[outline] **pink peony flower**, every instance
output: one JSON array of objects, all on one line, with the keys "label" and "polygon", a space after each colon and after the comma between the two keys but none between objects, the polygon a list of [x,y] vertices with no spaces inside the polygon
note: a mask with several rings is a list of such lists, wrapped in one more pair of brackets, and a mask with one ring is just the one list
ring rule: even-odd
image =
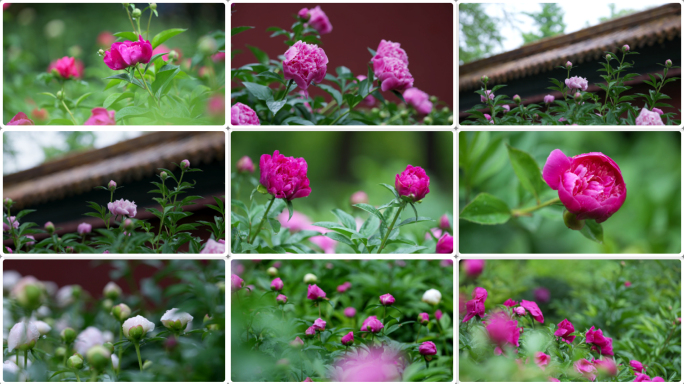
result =
[{"label": "pink peony flower", "polygon": [[108,203],[108,208],[112,214],[116,216],[119,215],[131,217],[135,217],[137,213],[137,207],[134,202],[131,202],[127,200],[121,199],[116,201]]},{"label": "pink peony flower", "polygon": [[403,96],[406,102],[414,107],[418,113],[423,114],[428,114],[432,111],[433,105],[431,101],[429,101],[429,95],[415,87],[412,87],[403,92]]},{"label": "pink peony flower", "polygon": [[513,307],[517,305],[518,303],[510,298],[503,303],[503,305],[509,307]]},{"label": "pink peony flower", "polygon": [[313,326],[316,331],[321,331],[325,330],[326,322],[320,318],[319,318],[314,321]]},{"label": "pink peony flower", "polygon": [[429,323],[429,314],[425,313],[420,313],[417,318],[419,323],[423,324],[424,325],[428,323]]},{"label": "pink peony flower", "polygon": [[318,300],[325,299],[326,297],[326,293],[316,285],[314,284],[308,286],[307,299],[314,300]]},{"label": "pink peony flower", "polygon": [[661,377],[657,376],[653,378],[652,377],[651,382],[665,382],[665,380]]},{"label": "pink peony flower", "polygon": [[[488,90],[484,91],[485,95],[491,100],[492,100],[496,97],[495,96],[491,90]],[[486,103],[487,101],[486,97],[481,95],[480,97],[482,103]]]},{"label": "pink peony flower", "polygon": [[349,318],[351,318],[355,316],[356,314],[356,309],[352,307],[346,307],[344,311],[344,315]]},{"label": "pink peony flower", "polygon": [[544,102],[545,104],[549,104],[553,102],[554,102],[555,98],[553,95],[546,95],[544,98]]},{"label": "pink peony flower", "polygon": [[46,109],[42,109],[34,108],[31,113],[31,116],[36,120],[40,122],[44,121],[48,119],[48,112]]},{"label": "pink peony flower", "polygon": [[239,102],[231,107],[231,124],[236,125],[260,125],[259,119],[255,111],[248,106]]},{"label": "pink peony flower", "polygon": [[486,119],[487,120],[491,123],[492,122],[492,118],[491,115],[485,113],[484,116]]},{"label": "pink peony flower", "polygon": [[306,329],[305,334],[306,336],[311,337],[315,336],[315,332],[316,332],[315,328],[313,325]]},{"label": "pink peony flower", "polygon": [[238,172],[246,172],[253,173],[255,169],[254,165],[250,157],[246,156],[243,156],[237,163],[237,168]]},{"label": "pink peony flower", "polygon": [[485,260],[466,259],[462,261],[462,265],[467,276],[473,278],[479,276],[483,271],[485,264]]},{"label": "pink peony flower", "polygon": [[351,195],[350,201],[351,205],[360,204],[368,204],[369,198],[368,200],[368,195],[363,191],[357,191]]},{"label": "pink peony flower", "polygon": [[48,74],[54,69],[56,69],[58,73],[63,79],[78,78],[82,76],[84,68],[83,63],[79,60],[74,59],[76,58],[64,56],[66,57],[52,61],[47,69]]},{"label": "pink peony flower", "polygon": [[437,310],[434,315],[437,321],[438,321],[442,318],[443,314],[441,310]]},{"label": "pink peony flower", "polygon": [[619,166],[609,157],[599,152],[593,152],[572,157],[567,157],[560,149],[554,149],[548,158],[542,172],[544,181],[554,190],[558,190],[560,199],[568,211],[576,215],[578,219],[595,219],[597,223],[602,223],[615,213],[623,204],[626,197],[626,187]]},{"label": "pink peony flower", "polygon": [[635,121],[636,125],[664,125],[659,113],[650,111],[645,107],[644,107]]},{"label": "pink peony flower", "polygon": [[218,242],[213,239],[209,239],[206,244],[204,248],[200,252],[200,254],[221,254],[225,253],[225,242],[223,243]]},{"label": "pink peony flower", "polygon": [[298,335],[294,340],[289,343],[290,346],[295,347],[299,347],[304,346],[304,342]]},{"label": "pink peony flower", "polygon": [[601,360],[592,360],[592,364],[597,368],[597,370],[602,372],[605,374],[613,376],[617,375],[618,371],[617,367],[613,359],[606,357]]},{"label": "pink peony flower", "polygon": [[604,337],[602,331],[599,329],[595,330],[593,325],[585,335],[585,340],[587,344],[592,344],[592,350],[600,351],[601,354],[606,355],[614,355],[613,351],[612,342],[612,338]]},{"label": "pink peony flower", "polygon": [[104,108],[101,107],[97,107],[92,109],[90,117],[86,121],[83,125],[116,125],[115,114],[115,110],[108,111]]},{"label": "pink peony flower", "polygon": [[390,294],[389,293],[382,295],[379,297],[380,301],[380,303],[384,306],[391,306],[395,301],[394,297]]},{"label": "pink peony flower", "polygon": [[376,318],[375,316],[371,316],[363,323],[362,330],[366,330],[375,333],[379,332],[384,326],[381,321]]},{"label": "pink peony flower", "polygon": [[308,10],[307,8],[302,8],[298,13],[298,17],[305,20],[308,20],[309,17]]},{"label": "pink peony flower", "polygon": [[389,57],[398,59],[402,62],[407,66],[409,65],[408,57],[406,52],[400,47],[400,43],[396,43],[382,39],[376,51],[374,58]]},{"label": "pink peony flower", "polygon": [[574,365],[575,370],[591,381],[594,381],[597,376],[593,373],[598,370],[586,359],[582,359],[575,362]]},{"label": "pink peony flower", "polygon": [[350,331],[349,333],[342,337],[341,342],[343,345],[347,346],[353,344],[354,340],[354,338],[353,331]]},{"label": "pink peony flower", "polygon": [[245,281],[238,276],[239,275],[233,274],[232,273],[231,278],[231,292],[234,292],[242,288],[244,282]]},{"label": "pink peony flower", "polygon": [[538,306],[535,302],[523,300],[521,302],[521,306],[528,310],[533,318],[537,321],[541,323],[544,323],[544,318],[542,313]]},{"label": "pink peony flower", "polygon": [[644,371],[644,368],[641,362],[640,362],[636,360],[630,360],[629,363],[629,365],[633,368],[634,372],[641,373],[645,372]]},{"label": "pink peony flower", "polygon": [[[295,210],[290,220],[288,210],[284,210],[283,212],[276,217],[281,224],[282,227],[289,229],[291,233],[295,233],[300,231],[309,229],[309,228],[313,222],[305,215]],[[320,227],[314,227],[317,229]]]},{"label": "pink peony flower", "polygon": [[384,92],[392,90],[402,91],[413,86],[414,79],[409,71],[407,65],[401,60],[390,56],[378,57],[377,55],[372,59],[375,76],[382,82],[381,89]]},{"label": "pink peony flower", "polygon": [[508,344],[508,345],[519,346],[519,341],[520,331],[517,320],[510,320],[504,312],[499,312],[488,316],[487,321],[483,322],[491,340],[495,344],[500,348]]},{"label": "pink peony flower", "polygon": [[629,287],[633,284],[629,281],[627,281],[624,283],[625,287]]},{"label": "pink peony flower", "polygon": [[550,291],[543,287],[541,287],[534,290],[534,292],[535,300],[539,302],[544,303],[548,302],[550,299]]},{"label": "pink peony flower", "polygon": [[654,112],[658,113],[659,115],[663,115],[664,112],[661,109],[657,108],[654,107],[652,110]]},{"label": "pink peony flower", "polygon": [[622,49],[625,51],[629,51],[630,49],[629,45],[625,44],[626,45],[623,45]]},{"label": "pink peony flower", "polygon": [[555,331],[554,336],[558,336],[567,343],[571,344],[577,336],[567,336],[576,331],[575,330],[571,322],[565,319],[558,324],[558,329]]},{"label": "pink peony flower", "polygon": [[225,62],[225,52],[217,52],[217,53],[211,56],[213,62]]},{"label": "pink peony flower", "polygon": [[[320,6],[316,6],[316,7],[308,10],[308,14],[310,17],[308,20],[308,25],[313,28],[317,30],[321,34],[326,34],[332,32],[332,26],[328,18],[325,13],[321,10]],[[302,12],[300,10],[300,18]]]},{"label": "pink peony flower", "polygon": [[[216,117],[225,116],[225,99],[223,95],[214,95],[208,100],[207,109],[207,113],[211,116]],[[231,120],[232,118],[232,108],[231,110]]]},{"label": "pink peony flower", "polygon": [[97,37],[97,44],[103,47],[108,48],[115,42],[116,38],[113,34],[108,31],[102,31]]},{"label": "pink peony flower", "polygon": [[324,79],[327,69],[328,59],[323,49],[314,44],[308,44],[299,40],[284,53],[285,58],[283,65],[284,79],[287,80],[293,79],[299,88],[306,90],[312,82],[319,83]]},{"label": "pink peony flower", "polygon": [[565,83],[567,87],[571,89],[570,93],[575,93],[571,90],[576,89],[581,89],[582,91],[586,91],[588,86],[588,82],[586,78],[578,77],[579,76],[575,76],[565,80]]},{"label": "pink peony flower", "polygon": [[419,353],[422,355],[436,355],[437,353],[436,346],[434,342],[428,341],[422,343],[419,347]]},{"label": "pink peony flower", "polygon": [[[306,379],[302,382],[313,382],[313,381],[310,377],[306,377]],[[234,4],[231,5],[234,6]]]},{"label": "pink peony flower", "polygon": [[272,281],[270,286],[272,290],[277,291],[281,291],[283,288],[284,284],[281,278],[276,278],[273,280]]},{"label": "pink peony flower", "polygon": [[442,215],[439,222],[439,227],[444,230],[448,230],[451,226],[451,224],[449,218],[447,214]]},{"label": "pink peony flower", "polygon": [[466,315],[464,318],[463,322],[466,322],[476,315],[480,317],[484,317],[485,307],[484,303],[487,297],[487,291],[483,288],[478,287],[473,290],[472,296],[473,299],[466,303]]},{"label": "pink peony flower", "polygon": [[572,67],[572,63],[569,61],[566,62],[566,67]]},{"label": "pink peony flower", "polygon": [[77,228],[77,233],[80,235],[87,234],[85,233],[90,233],[92,229],[92,225],[88,224],[84,222],[84,223],[79,224]]},{"label": "pink peony flower", "polygon": [[29,119],[25,113],[21,112],[19,112],[6,124],[9,125],[34,125],[34,122],[30,119]]},{"label": "pink peony flower", "polygon": [[403,355],[401,351],[395,350],[386,345],[381,345],[380,347],[360,348],[345,355],[340,359],[334,362],[330,381],[339,382],[380,382],[401,381],[401,375],[405,368],[407,359]]},{"label": "pink peony flower", "polygon": [[395,186],[396,190],[400,196],[407,196],[414,202],[421,200],[430,192],[429,185],[430,180],[423,169],[418,166],[415,167],[409,164],[403,172],[395,176]]},{"label": "pink peony flower", "polygon": [[286,304],[288,299],[285,295],[281,294],[278,294],[276,298],[277,303]]},{"label": "pink peony flower", "polygon": [[444,233],[444,234],[438,241],[436,247],[436,253],[443,254],[451,254],[453,251],[453,238],[450,234],[446,233]]},{"label": "pink peony flower", "polygon": [[638,373],[633,381],[634,382],[652,382],[650,378],[651,377],[647,375],[642,373]]},{"label": "pink peony flower", "polygon": [[536,352],[535,355],[534,360],[537,365],[543,370],[545,370],[545,368],[550,362],[550,356],[542,352]]},{"label": "pink peony flower", "polygon": [[16,229],[18,228],[20,224],[19,223],[15,216],[8,216],[7,219],[8,223],[3,222],[3,232],[10,232],[10,225]]},{"label": "pink peony flower", "polygon": [[373,315],[368,317],[364,320],[360,329],[362,330],[360,331],[367,331],[367,327],[371,320],[377,320],[377,317]]},{"label": "pink peony flower", "polygon": [[510,112],[510,106],[508,105],[503,105],[502,108],[507,112],[505,113]]},{"label": "pink peony flower", "polygon": [[526,315],[526,311],[524,307],[520,306],[513,309],[513,312],[520,316],[524,316]]},{"label": "pink peony flower", "polygon": [[344,293],[347,290],[351,288],[351,283],[349,282],[345,282],[337,287],[337,291],[340,293]]},{"label": "pink peony flower", "polygon": [[139,41],[128,41],[113,43],[110,49],[106,51],[103,59],[105,64],[112,70],[121,70],[139,63],[148,64],[153,54],[152,44],[148,41],[143,39],[141,35],[139,35]]},{"label": "pink peony flower", "polygon": [[307,176],[307,162],[302,158],[286,157],[276,150],[273,155],[263,154],[260,160],[260,167],[261,173],[260,182],[266,189],[271,194],[278,198],[290,200],[309,196],[311,189],[309,186],[309,180]]},{"label": "pink peony flower", "polygon": [[562,117],[557,121],[562,122],[566,121],[568,120]]},{"label": "pink peony flower", "polygon": [[[363,101],[363,102],[366,106],[371,107],[376,104],[376,100],[373,95],[368,95]],[[368,78],[364,75],[359,75],[357,76],[356,76],[359,81],[360,82]]]}]

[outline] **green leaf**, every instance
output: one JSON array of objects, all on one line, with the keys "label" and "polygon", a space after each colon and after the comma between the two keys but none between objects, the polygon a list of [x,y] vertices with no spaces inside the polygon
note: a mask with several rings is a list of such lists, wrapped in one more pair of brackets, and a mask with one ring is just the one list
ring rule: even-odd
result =
[{"label": "green leaf", "polygon": [[383,183],[378,184],[386,188],[393,193],[396,198],[399,199],[400,199],[400,197],[394,186],[393,186]]},{"label": "green leaf", "polygon": [[285,202],[286,202],[289,214],[288,221],[292,218],[294,211],[293,205],[291,200],[285,200]]},{"label": "green leaf", "polygon": [[352,216],[345,212],[339,209],[333,209],[332,212],[340,221],[345,227],[356,230],[356,224],[355,220]]},{"label": "green leaf", "polygon": [[[153,49],[157,47],[172,37],[177,35],[187,30],[188,29],[175,28],[177,29],[169,29],[161,32],[154,36],[151,42]],[[244,28],[246,27],[238,27],[231,30],[232,35],[236,34],[234,33],[235,29]],[[252,28],[251,26],[246,28]]]},{"label": "green leaf", "polygon": [[340,92],[335,89],[331,86],[323,84],[317,84],[316,86],[322,89],[331,95],[336,102],[341,107],[343,102],[343,98]]},{"label": "green leaf", "polygon": [[75,107],[78,107],[79,104],[93,93],[91,92],[87,92],[89,93],[84,94],[76,100],[75,104],[74,102]]},{"label": "green leaf", "polygon": [[369,47],[367,47],[368,51],[370,52],[372,56],[375,56],[376,55],[376,51],[372,49]]},{"label": "green leaf", "polygon": [[146,65],[143,73],[146,74],[149,67],[152,64],[158,59],[163,56],[168,54],[170,52],[162,52],[164,53],[159,53],[153,56],[152,57],[148,63]]},{"label": "green leaf", "polygon": [[103,103],[103,108],[108,108],[113,104],[117,102],[122,99],[134,97],[134,93],[130,92],[125,92],[127,93],[114,93],[108,96]]},{"label": "green leaf", "polygon": [[269,218],[268,221],[270,224],[272,228],[274,233],[278,234],[281,228],[280,222],[276,219]]},{"label": "green leaf", "polygon": [[53,94],[48,92],[41,92],[43,93],[39,93],[37,94],[50,96],[56,99],[57,98],[56,95]]},{"label": "green leaf", "polygon": [[152,91],[157,97],[157,98],[162,99],[160,97],[164,87],[168,84],[170,84],[171,80],[181,71],[179,66],[167,64],[162,67],[157,73],[154,81],[151,85]]},{"label": "green leaf", "polygon": [[339,78],[352,79],[353,79],[353,75],[350,70],[346,67],[345,66],[341,66],[336,68],[336,72]]},{"label": "green leaf", "polygon": [[284,83],[284,80],[282,76],[275,73],[271,71],[266,71],[262,72],[255,76],[265,79],[274,80],[279,82]]},{"label": "green leaf", "polygon": [[378,210],[373,206],[368,204],[362,203],[358,204],[355,204],[354,206],[364,210],[374,215],[380,219],[380,221],[384,221],[384,217],[382,215],[379,210]]},{"label": "green leaf", "polygon": [[249,82],[243,82],[243,84],[250,93],[255,97],[260,100],[273,100],[272,90],[268,87],[263,85],[258,84]]},{"label": "green leaf", "polygon": [[258,48],[254,46],[246,45],[254,55],[260,63],[264,65],[268,65],[269,63],[269,58],[267,54]]},{"label": "green leaf", "polygon": [[249,29],[255,28],[251,26],[242,26],[240,27],[236,27],[231,29],[231,36],[234,36]]},{"label": "green leaf", "polygon": [[130,41],[137,41],[139,40],[139,36],[136,34],[132,32],[118,32],[113,34],[114,36],[123,38]]},{"label": "green leaf", "polygon": [[73,121],[72,121],[68,119],[64,119],[60,118],[61,119],[54,119],[47,123],[49,125],[74,125]]},{"label": "green leaf", "polygon": [[288,123],[292,123],[300,125],[315,125],[310,121],[306,120],[298,116],[293,116],[286,119],[281,123],[284,125],[292,125]]},{"label": "green leaf", "polygon": [[265,102],[267,103],[266,104],[269,109],[273,114],[275,116],[278,112],[287,102],[287,100],[283,100],[277,101],[269,100]]},{"label": "green leaf", "polygon": [[110,81],[104,89],[105,90],[109,89],[115,86],[120,84],[121,82],[121,80],[117,79],[112,79],[114,80],[110,80]]},{"label": "green leaf", "polygon": [[116,112],[115,116],[116,120],[120,120],[126,117],[138,116],[145,115],[151,113],[150,109],[138,107],[130,106],[122,109]]},{"label": "green leaf", "polygon": [[391,252],[388,253],[392,254],[410,254],[420,250],[427,249],[427,247],[423,246],[410,246],[406,247],[401,247]]},{"label": "green leaf", "polygon": [[395,90],[392,90],[392,93],[399,98],[402,102],[406,104],[406,103],[405,99],[404,99],[402,94]]},{"label": "green leaf", "polygon": [[115,75],[105,78],[106,79],[115,79],[122,80],[127,82],[138,86],[143,89],[145,89],[144,85],[138,80],[134,78],[127,73],[122,73]]},{"label": "green leaf", "polygon": [[488,193],[481,193],[469,204],[461,211],[459,218],[480,224],[488,225],[503,224],[507,222],[511,217],[511,213],[510,209],[504,201]]},{"label": "green leaf", "polygon": [[509,144],[506,144],[511,164],[515,173],[520,181],[521,185],[527,190],[533,194],[538,204],[540,201],[539,197],[544,187],[544,183],[541,177],[541,171],[536,162],[528,153],[510,146]]},{"label": "green leaf", "polygon": [[428,217],[412,217],[403,221],[394,228],[398,228],[403,226],[410,224],[419,222],[434,221],[434,220]]},{"label": "green leaf", "polygon": [[600,244],[604,243],[603,242],[603,229],[601,224],[592,219],[586,219],[584,227],[580,230],[581,234],[587,238]]}]

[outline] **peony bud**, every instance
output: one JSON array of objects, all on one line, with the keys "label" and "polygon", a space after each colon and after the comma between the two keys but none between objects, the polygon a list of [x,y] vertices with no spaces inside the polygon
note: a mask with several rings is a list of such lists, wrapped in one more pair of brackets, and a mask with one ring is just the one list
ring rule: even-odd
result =
[{"label": "peony bud", "polygon": [[304,280],[303,281],[308,284],[311,283],[316,283],[317,281],[317,277],[313,274],[309,273],[304,276]]},{"label": "peony bud", "polygon": [[106,299],[102,301],[101,307],[107,312],[111,312],[112,307],[113,305],[113,301],[110,299]]},{"label": "peony bud", "polygon": [[150,3],[149,7],[151,8],[149,9],[156,10],[157,8],[157,4],[155,3]]},{"label": "peony bud", "polygon": [[453,115],[450,115],[448,119],[449,124],[450,123],[453,123]]},{"label": "peony bud", "polygon": [[111,356],[110,351],[101,345],[96,345],[87,350],[86,357],[90,366],[94,368],[97,371],[102,371],[109,363]]},{"label": "peony bud", "polygon": [[84,222],[84,223],[79,224],[77,228],[77,232],[79,235],[83,235],[91,232],[92,228],[92,225]]},{"label": "peony bud", "polygon": [[276,297],[276,301],[281,304],[286,304],[288,299],[287,298],[285,295],[280,294]]},{"label": "peony bud", "polygon": [[76,355],[72,355],[74,356],[69,357],[67,361],[67,365],[69,368],[79,370],[83,368],[83,359]]},{"label": "peony bud", "polygon": [[34,324],[37,328],[41,336],[46,335],[52,328],[46,323],[42,321],[33,321]]},{"label": "peony bud", "polygon": [[437,310],[435,313],[435,319],[439,321],[443,316],[443,314],[441,310]]},{"label": "peony bud", "polygon": [[489,79],[488,76],[484,75],[481,77],[481,81],[486,84],[487,83]]},{"label": "peony bud", "polygon": [[351,195],[350,201],[352,206],[356,204],[368,204],[369,200],[368,195],[363,191],[357,191]]},{"label": "peony bud", "polygon": [[27,310],[34,310],[40,307],[45,297],[42,284],[31,276],[22,279],[12,290],[11,297],[14,298],[21,307]]},{"label": "peony bud", "polygon": [[277,268],[273,267],[271,267],[267,269],[267,274],[270,276],[275,276],[279,273],[278,272]]},{"label": "peony bud", "polygon": [[[176,308],[172,308],[171,310],[167,310],[161,319],[162,324],[167,328],[175,332],[180,332],[184,331],[193,320],[193,316],[185,312],[181,312]],[[152,330],[155,328],[152,324]]]},{"label": "peony bud", "polygon": [[180,165],[183,170],[184,170],[190,167],[190,164],[189,160],[185,159],[186,160],[181,161]]},{"label": "peony bud", "polygon": [[436,103],[438,99],[437,97],[433,95],[434,96],[430,96],[429,99],[431,102]]},{"label": "peony bud", "polygon": [[390,294],[389,293],[382,295],[379,297],[380,301],[380,303],[384,306],[391,306],[395,301],[394,297]]},{"label": "peony bud", "polygon": [[121,303],[113,307],[111,313],[115,319],[116,319],[120,322],[122,322],[128,318],[131,314],[131,309],[125,304]]},{"label": "peony bud", "polygon": [[55,356],[62,358],[63,358],[66,353],[66,348],[62,347],[58,347],[55,351]]},{"label": "peony bud", "polygon": [[146,360],[143,364],[143,370],[149,369],[153,363],[152,361],[148,360]]},{"label": "peony bud", "polygon": [[172,336],[168,338],[167,338],[165,342],[164,343],[164,348],[168,350],[174,350],[178,344],[178,341],[176,337]]},{"label": "peony bud", "polygon": [[135,342],[139,341],[149,332],[155,330],[155,325],[151,322],[142,316],[139,315],[128,319],[124,322],[122,326],[123,330],[123,334],[130,340]]},{"label": "peony bud", "polygon": [[253,173],[255,169],[254,165],[250,157],[246,156],[243,156],[237,163],[237,168],[238,172],[247,173],[245,172]]},{"label": "peony bud", "polygon": [[451,226],[448,215],[446,214],[445,214],[440,218],[439,227],[443,230],[448,230]]},{"label": "peony bud", "polygon": [[141,12],[140,9],[136,8],[131,13],[131,14],[133,18],[137,18],[141,16]]},{"label": "peony bud", "polygon": [[305,332],[305,337],[310,338],[314,337],[316,332],[314,326],[312,325],[311,327],[307,328],[307,330]]},{"label": "peony bud", "polygon": [[[276,291],[280,291],[282,290],[284,285],[282,279],[280,278],[275,278],[271,283],[271,290]],[[276,268],[270,267],[274,269]]]},{"label": "peony bud", "polygon": [[441,300],[442,296],[440,292],[438,290],[434,289],[429,289],[429,290],[425,292],[422,298],[422,301],[432,305],[438,305]]},{"label": "peony bud", "polygon": [[525,308],[524,308],[521,306],[517,307],[512,310],[518,315],[521,316],[525,316],[526,312]]},{"label": "peony bud", "polygon": [[102,344],[102,345],[112,353],[114,352],[114,347],[112,343],[110,342],[106,342]]},{"label": "peony bud", "polygon": [[203,55],[208,56],[213,54],[217,52],[218,47],[217,43],[215,39],[209,36],[205,36],[200,39],[198,43],[199,47],[199,50]]},{"label": "peony bud", "polygon": [[572,63],[569,61],[566,62],[566,67],[567,69],[571,69],[572,67]]},{"label": "peony bud", "polygon": [[563,216],[564,221],[566,226],[570,229],[575,230],[581,230],[584,226],[584,220],[579,220],[576,215],[566,210],[565,209]]},{"label": "peony bud", "polygon": [[423,123],[427,125],[430,125],[432,122],[432,118],[430,116],[426,116],[423,120]]},{"label": "peony bud", "polygon": [[290,346],[294,348],[300,348],[304,346],[304,343],[302,339],[298,336],[294,339],[294,340],[289,343]]},{"label": "peony bud", "polygon": [[75,330],[69,327],[67,327],[60,333],[62,341],[66,344],[68,345],[72,343],[76,338],[76,334]]},{"label": "peony bud", "polygon": [[349,333],[342,337],[341,342],[343,345],[348,346],[354,343],[354,338],[353,331],[349,332]]},{"label": "peony bud", "polygon": [[518,104],[522,103],[521,102],[521,99],[519,95],[517,95],[517,94],[513,96],[513,101]]},{"label": "peony bud", "polygon": [[131,220],[127,218],[124,222],[124,229],[129,232],[134,229],[134,225],[132,221],[133,220]]},{"label": "peony bud", "polygon": [[426,341],[419,346],[419,353],[424,356],[429,355],[436,355],[437,353],[436,345],[432,342],[430,341]]},{"label": "peony bud", "polygon": [[5,198],[4,202],[5,208],[6,206],[9,210],[13,204],[13,200],[10,198]]},{"label": "peony bud", "polygon": [[122,291],[122,289],[115,283],[110,281],[106,285],[103,290],[103,295],[108,298],[114,300],[115,300],[121,295]]},{"label": "peony bud", "polygon": [[605,59],[606,57],[606,60],[610,61],[611,57],[611,55],[610,54],[606,54]]},{"label": "peony bud", "polygon": [[163,170],[160,174],[160,178],[163,180],[166,180],[168,177],[167,173],[164,171]]},{"label": "peony bud", "polygon": [[40,333],[34,322],[26,321],[21,321],[15,324],[11,329],[8,335],[7,340],[8,352],[11,352],[16,349],[22,351],[30,350],[35,346],[36,342],[40,336]]},{"label": "peony bud", "polygon": [[578,102],[582,100],[582,96],[580,92],[576,92],[574,96],[575,101]]},{"label": "peony bud", "polygon": [[349,318],[351,318],[355,316],[356,314],[356,309],[352,307],[346,307],[344,311],[344,315]]},{"label": "peony bud", "polygon": [[111,191],[115,190],[117,186],[117,183],[115,181],[111,180],[110,181],[108,184],[108,189]]},{"label": "peony bud", "polygon": [[628,52],[630,49],[629,45],[627,45],[625,44],[622,48],[624,52]]},{"label": "peony bud", "polygon": [[425,325],[427,325],[429,322],[429,315],[426,313],[420,313],[417,318],[417,320],[420,324]]},{"label": "peony bud", "polygon": [[667,68],[670,68],[672,66],[672,62],[669,58],[668,60],[666,60],[665,64]]}]

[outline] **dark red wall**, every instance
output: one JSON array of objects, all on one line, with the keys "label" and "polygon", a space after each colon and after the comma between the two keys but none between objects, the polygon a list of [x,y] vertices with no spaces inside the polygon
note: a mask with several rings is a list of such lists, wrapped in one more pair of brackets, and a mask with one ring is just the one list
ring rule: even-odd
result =
[{"label": "dark red wall", "polygon": [[[257,61],[245,44],[255,46],[267,53],[271,59],[276,59],[288,49],[285,36],[269,37],[273,32],[266,32],[267,27],[276,26],[289,30],[296,20],[292,17],[302,8],[314,8],[317,4],[326,13],[333,27],[332,33],[321,35],[322,46],[329,60],[328,73],[335,74],[335,67],[346,66],[356,75],[367,73],[367,63],[372,58],[366,47],[376,50],[382,39],[399,42],[409,56],[409,69],[415,80],[414,86],[453,106],[453,4],[337,4],[333,3],[285,4],[238,4],[232,8],[231,27],[252,26],[256,28],[240,33],[231,39],[231,49],[239,49],[243,52],[236,55],[230,67],[235,68]],[[311,96],[320,95],[332,100],[328,94],[315,87],[309,87]],[[382,95],[393,101],[399,100],[389,92]],[[233,83],[236,88],[240,83]]]}]

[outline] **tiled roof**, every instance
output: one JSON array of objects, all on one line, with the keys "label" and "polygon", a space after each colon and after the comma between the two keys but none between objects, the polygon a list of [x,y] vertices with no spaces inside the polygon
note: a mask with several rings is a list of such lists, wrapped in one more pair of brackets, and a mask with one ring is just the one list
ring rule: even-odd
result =
[{"label": "tiled roof", "polygon": [[518,49],[463,65],[459,69],[459,93],[479,88],[481,75],[488,75],[491,84],[500,84],[516,79],[552,70],[556,66],[563,65],[568,61],[579,64],[602,57],[605,51],[615,52],[618,47],[628,44],[632,50],[681,37],[681,4],[673,3],[623,17],[569,34],[545,39],[522,47]]},{"label": "tiled roof", "polygon": [[173,162],[177,163],[186,158],[193,164],[208,163],[217,159],[223,159],[225,155],[225,132],[154,132],[107,147],[74,154],[13,174],[4,176],[4,196],[15,200],[17,209],[27,206],[61,199],[67,196],[76,195],[91,190],[97,186],[104,186],[110,180],[116,180],[120,185],[128,181],[139,180],[153,175],[159,167],[174,170]]}]

